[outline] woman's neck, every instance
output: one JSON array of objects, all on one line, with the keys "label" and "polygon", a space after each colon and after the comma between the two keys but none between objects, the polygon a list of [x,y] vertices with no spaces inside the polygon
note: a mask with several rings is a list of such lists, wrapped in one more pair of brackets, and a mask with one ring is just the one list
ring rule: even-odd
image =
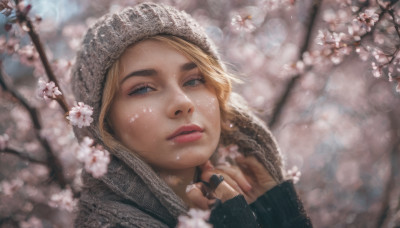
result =
[{"label": "woman's neck", "polygon": [[188,199],[186,194],[186,190],[187,186],[193,183],[194,177],[196,174],[196,167],[192,167],[194,168],[190,168],[182,170],[176,170],[160,171],[158,172],[160,176],[171,188],[175,193],[177,195],[190,207],[191,205],[190,201]]}]

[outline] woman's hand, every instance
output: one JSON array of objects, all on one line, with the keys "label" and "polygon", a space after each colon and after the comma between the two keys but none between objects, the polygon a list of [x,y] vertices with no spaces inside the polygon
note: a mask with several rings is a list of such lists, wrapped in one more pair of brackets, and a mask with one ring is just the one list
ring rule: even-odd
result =
[{"label": "woman's hand", "polygon": [[[201,208],[199,209],[206,210],[211,208],[219,201],[224,202],[240,194],[225,181],[221,180],[215,188],[208,183],[199,182],[188,186],[186,190],[187,196],[191,203],[190,207]],[[207,179],[210,181],[212,175],[216,175],[214,179],[219,179],[220,176],[218,176],[215,174],[211,174],[210,178]]]},{"label": "woman's hand", "polygon": [[[249,204],[257,200],[258,196],[259,197],[272,188],[278,184],[272,177],[265,167],[253,156],[243,157],[245,156],[239,156],[235,159],[238,165],[239,166],[219,166],[216,168],[223,171],[227,174],[232,177],[239,177],[243,175],[252,188],[250,189],[243,188],[239,183],[239,185],[243,191],[246,200]],[[237,174],[241,172],[242,174]]]},{"label": "woman's hand", "polygon": [[222,175],[225,180],[221,182],[216,189],[212,189],[207,185],[201,182],[199,182],[189,186],[187,190],[187,195],[189,199],[193,204],[192,206],[200,208],[204,210],[209,209],[216,201],[217,198],[223,202],[232,198],[241,193],[245,198],[248,204],[252,203],[260,196],[278,184],[276,182],[263,165],[253,156],[246,157],[242,156],[238,156],[236,159],[238,166],[221,165],[216,167],[212,166],[211,162],[209,161],[200,167],[202,172],[201,177],[202,181],[208,183],[212,175]]}]

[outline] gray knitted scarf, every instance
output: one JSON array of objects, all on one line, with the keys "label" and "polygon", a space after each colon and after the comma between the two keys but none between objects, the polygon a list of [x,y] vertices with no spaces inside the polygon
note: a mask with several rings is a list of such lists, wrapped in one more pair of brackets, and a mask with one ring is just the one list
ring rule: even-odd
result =
[{"label": "gray knitted scarf", "polygon": [[[109,165],[107,174],[99,179],[94,178],[89,174],[83,173],[84,187],[81,195],[78,214],[75,223],[76,227],[173,227],[176,225],[178,216],[185,213],[188,208],[184,203],[172,190],[149,166],[132,152],[122,147],[120,149],[110,152],[114,155]],[[257,157],[264,165],[278,183],[283,182],[282,169],[282,162],[278,147],[273,137],[270,132],[259,119],[247,112],[245,113],[236,112],[236,118],[232,121],[236,129],[230,133],[221,135],[221,141],[224,145],[235,144],[239,146],[239,151],[246,156],[252,155]]]}]

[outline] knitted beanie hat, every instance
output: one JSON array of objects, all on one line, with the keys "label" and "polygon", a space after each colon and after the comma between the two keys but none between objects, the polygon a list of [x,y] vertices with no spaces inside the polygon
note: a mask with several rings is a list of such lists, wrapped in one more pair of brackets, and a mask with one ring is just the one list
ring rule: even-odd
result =
[{"label": "knitted beanie hat", "polygon": [[[125,50],[130,45],[152,36],[161,34],[172,35],[179,37],[198,46],[206,53],[210,55],[219,61],[219,56],[212,41],[209,39],[204,31],[191,16],[184,12],[166,5],[151,3],[143,3],[131,8],[127,8],[120,12],[106,15],[99,19],[87,32],[82,44],[81,49],[77,54],[76,62],[72,70],[72,87],[77,102],[82,102],[93,107],[93,120],[97,121],[100,113],[102,94],[108,69],[112,66]],[[98,122],[93,122],[92,126],[97,126]]]}]

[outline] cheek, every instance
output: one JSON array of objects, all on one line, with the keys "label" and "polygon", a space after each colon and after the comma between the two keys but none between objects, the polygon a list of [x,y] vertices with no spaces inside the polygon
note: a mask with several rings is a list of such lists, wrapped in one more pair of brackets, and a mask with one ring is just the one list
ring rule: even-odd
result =
[{"label": "cheek", "polygon": [[213,122],[213,124],[218,124],[219,126],[220,120],[220,109],[218,100],[214,94],[207,94],[207,96],[203,96],[200,98],[196,99],[196,105],[197,107],[209,121]]},{"label": "cheek", "polygon": [[154,141],[156,137],[151,137],[151,135],[155,135],[153,131],[157,130],[157,125],[160,123],[157,123],[157,115],[158,111],[151,107],[141,107],[133,110],[126,114],[123,118],[125,119],[122,123],[121,129],[125,129],[121,133],[121,135],[126,144],[135,145],[141,145],[149,141]]}]

